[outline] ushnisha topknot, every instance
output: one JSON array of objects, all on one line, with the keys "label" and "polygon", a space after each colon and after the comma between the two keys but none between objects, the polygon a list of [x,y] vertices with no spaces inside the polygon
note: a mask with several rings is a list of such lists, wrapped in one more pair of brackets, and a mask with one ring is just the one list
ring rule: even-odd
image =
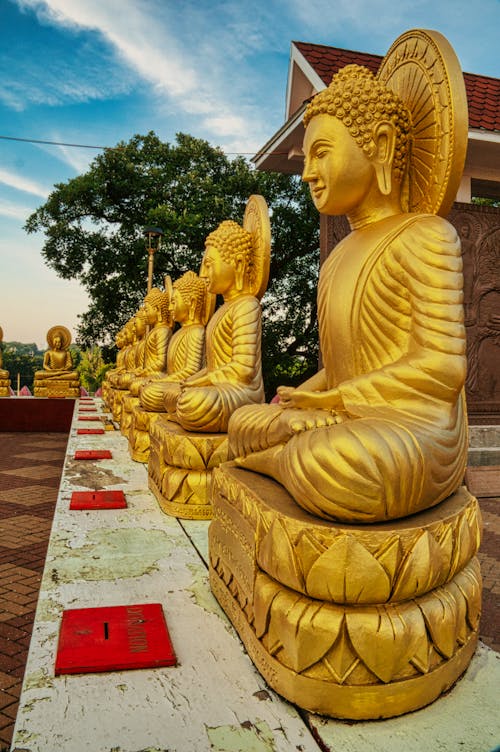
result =
[{"label": "ushnisha topknot", "polygon": [[329,114],[339,119],[347,128],[352,136],[365,153],[370,154],[373,147],[373,127],[377,122],[390,121],[394,124],[396,132],[396,145],[393,166],[394,179],[400,181],[404,173],[408,152],[411,130],[411,117],[408,109],[399,96],[389,89],[380,81],[366,67],[358,65],[348,65],[340,70],[333,77],[329,86],[317,94],[307,105],[303,120],[306,127],[313,117],[320,114]]},{"label": "ushnisha topknot", "polygon": [[196,318],[201,317],[205,304],[207,290],[207,286],[204,280],[199,277],[194,271],[188,271],[175,281],[173,285],[174,290],[178,290],[185,302],[188,303],[190,299],[194,297],[196,302],[195,309]]},{"label": "ushnisha topknot", "polygon": [[245,265],[245,269],[249,279],[253,277],[253,243],[252,234],[246,230],[233,220],[225,220],[206,238],[205,245],[211,245],[215,247],[219,250],[224,261],[227,263],[233,264],[237,255],[242,255]]}]

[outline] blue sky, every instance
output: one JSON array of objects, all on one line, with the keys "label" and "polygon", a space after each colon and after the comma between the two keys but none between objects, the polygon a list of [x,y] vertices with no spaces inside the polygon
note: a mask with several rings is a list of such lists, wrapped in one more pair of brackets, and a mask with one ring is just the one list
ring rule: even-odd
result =
[{"label": "blue sky", "polygon": [[[105,146],[111,146],[138,133],[154,130],[162,139],[172,142],[179,131],[203,138],[231,153],[254,153],[283,124],[290,41],[299,40],[384,55],[393,40],[405,30],[416,27],[438,29],[454,47],[465,71],[498,77],[498,30],[500,26],[500,0],[258,0],[0,0],[0,136]],[[43,264],[40,253],[44,236],[29,236],[21,229],[27,216],[43,202],[55,183],[66,181],[86,170],[98,150],[27,143],[0,138],[0,322],[6,339],[45,344],[45,331],[58,322],[75,331],[77,316],[87,308],[87,296],[77,283],[61,280]]]}]

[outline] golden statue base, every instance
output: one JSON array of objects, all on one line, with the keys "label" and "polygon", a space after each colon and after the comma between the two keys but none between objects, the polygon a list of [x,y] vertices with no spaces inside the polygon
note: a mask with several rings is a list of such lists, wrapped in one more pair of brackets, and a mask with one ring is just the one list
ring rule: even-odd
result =
[{"label": "golden statue base", "polygon": [[210,502],[210,492],[213,469],[227,460],[228,446],[226,434],[199,434],[186,431],[175,422],[163,418],[155,421],[150,432],[150,449],[148,467],[149,487],[156,497],[162,510],[169,515],[186,519],[202,519],[207,520],[212,518],[212,506]]},{"label": "golden statue base", "polygon": [[0,397],[6,397],[10,396],[10,386],[11,384],[10,379],[6,378],[0,378]]},{"label": "golden statue base", "polygon": [[114,422],[120,425],[121,423],[121,417],[122,413],[123,401],[129,394],[128,390],[115,389],[113,393],[112,404],[110,407],[112,414]]},{"label": "golden statue base", "polygon": [[50,381],[40,385],[36,384],[34,386],[34,397],[57,397],[78,398],[80,395],[80,387],[78,382],[63,380],[65,379],[51,379]]},{"label": "golden statue base", "polygon": [[154,412],[146,410],[137,405],[133,410],[132,423],[129,433],[129,453],[132,460],[147,464],[149,460],[151,440],[150,434],[153,426],[159,418],[165,419],[165,413]]},{"label": "golden statue base", "polygon": [[122,407],[120,421],[120,430],[123,436],[128,438],[133,426],[133,416],[134,410],[140,405],[139,398],[127,392],[126,395],[122,401]]},{"label": "golden statue base", "polygon": [[287,492],[272,480],[227,464],[216,471],[213,481],[214,519],[209,528],[210,580],[213,592],[235,626],[254,663],[273,689],[304,709],[335,717],[362,720],[391,717],[422,708],[452,686],[468,665],[476,647],[481,598],[481,578],[476,553],[480,539],[480,517],[476,499],[463,488],[436,507],[406,519],[367,526],[340,524],[318,519],[297,506]]}]

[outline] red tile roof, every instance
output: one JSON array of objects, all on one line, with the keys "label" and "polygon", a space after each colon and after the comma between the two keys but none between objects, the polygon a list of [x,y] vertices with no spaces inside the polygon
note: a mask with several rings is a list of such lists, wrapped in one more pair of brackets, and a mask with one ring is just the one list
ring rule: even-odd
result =
[{"label": "red tile roof", "polygon": [[[491,131],[500,131],[500,79],[468,73],[463,73],[466,88],[469,112],[469,127]],[[382,56],[321,45],[299,42],[294,42],[295,46],[327,86],[330,82],[333,74],[346,65],[353,64],[363,65],[373,72],[377,72]]]}]

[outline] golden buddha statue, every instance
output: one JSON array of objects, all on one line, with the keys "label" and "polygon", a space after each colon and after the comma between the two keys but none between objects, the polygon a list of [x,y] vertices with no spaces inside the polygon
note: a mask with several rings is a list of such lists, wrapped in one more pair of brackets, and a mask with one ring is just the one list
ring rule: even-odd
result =
[{"label": "golden buddha statue", "polygon": [[6,396],[10,396],[10,381],[9,372],[3,368],[3,359],[1,346],[3,341],[3,331],[0,326],[0,396],[4,397]]},{"label": "golden buddha statue", "polygon": [[[204,355],[205,327],[214,310],[215,296],[208,293],[206,282],[192,271],[188,271],[172,285],[171,300],[171,317],[181,326],[172,337],[168,348],[166,374],[145,383],[140,387],[139,396],[140,405],[134,407],[133,426],[129,434],[129,450],[133,460],[147,463],[149,455],[150,439],[149,435],[151,423],[166,412],[165,401],[174,402],[180,393],[181,385],[191,374],[199,371],[203,364]],[[169,277],[166,281],[166,287],[169,282]]]},{"label": "golden buddha statue", "polygon": [[208,281],[208,292],[223,295],[224,303],[212,316],[206,330],[206,367],[185,379],[180,386],[166,392],[164,401],[169,420],[158,420],[151,429],[151,448],[148,470],[150,487],[156,495],[163,510],[175,516],[210,518],[211,512],[208,496],[212,469],[227,457],[227,428],[231,414],[242,405],[260,403],[265,399],[261,368],[261,312],[260,299],[266,290],[269,271],[270,249],[270,228],[267,206],[262,196],[251,196],[248,202],[242,226],[233,221],[225,221],[207,237],[202,272]]},{"label": "golden buddha statue", "polygon": [[124,359],[125,351],[128,341],[126,336],[125,327],[122,327],[115,336],[115,343],[118,351],[116,358],[116,367],[107,371],[102,386],[102,398],[105,405],[110,407],[111,403],[112,385],[111,386],[112,380],[116,374],[124,371]]},{"label": "golden buddha statue", "polygon": [[139,405],[139,390],[146,383],[152,380],[158,379],[165,375],[168,348],[172,333],[172,327],[173,323],[170,311],[170,291],[162,291],[157,288],[152,288],[144,300],[144,309],[149,330],[145,337],[142,367],[136,370],[134,378],[130,381],[128,390],[129,394],[123,398],[120,427],[122,434],[128,437],[132,422],[132,416],[134,408]]},{"label": "golden buddha statue", "polygon": [[329,87],[315,96],[305,109],[304,176],[318,211],[330,215],[347,215],[351,229],[322,266],[318,288],[318,319],[324,368],[299,388],[279,387],[279,404],[241,407],[229,420],[229,449],[234,462],[219,469],[214,477],[214,522],[210,527],[211,587],[235,625],[250,654],[273,688],[308,710],[355,719],[393,716],[428,704],[454,682],[467,665],[476,646],[481,580],[475,554],[481,536],[477,501],[462,488],[467,452],[467,424],[463,389],[466,365],[462,297],[462,262],[458,234],[445,219],[459,185],[468,135],[465,90],[454,51],[438,32],[416,31],[403,35],[393,44],[376,77],[360,66],[348,66],[334,76]]},{"label": "golden buddha statue", "polygon": [[46,336],[49,349],[45,352],[43,362],[43,370],[36,371],[34,377],[34,397],[50,397],[54,396],[79,397],[80,391],[80,382],[78,373],[73,368],[73,363],[69,347],[71,343],[71,335],[68,329],[61,325],[51,327]]},{"label": "golden buddha statue", "polygon": [[128,323],[127,329],[130,343],[124,356],[124,366],[125,370],[117,374],[112,378],[113,390],[113,402],[111,407],[113,418],[116,423],[120,424],[123,401],[128,392],[131,383],[138,373],[142,371],[144,365],[145,349],[145,338],[147,330],[147,317],[145,308],[142,306]]}]

